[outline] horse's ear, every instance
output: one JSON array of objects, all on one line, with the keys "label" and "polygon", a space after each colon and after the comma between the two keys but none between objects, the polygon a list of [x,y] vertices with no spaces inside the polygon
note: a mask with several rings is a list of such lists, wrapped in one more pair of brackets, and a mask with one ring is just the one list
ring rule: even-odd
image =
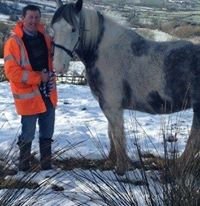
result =
[{"label": "horse's ear", "polygon": [[75,5],[75,7],[78,14],[80,11],[81,11],[83,3],[83,0],[78,0]]},{"label": "horse's ear", "polygon": [[61,7],[63,4],[62,0],[56,0],[56,2],[57,8]]}]

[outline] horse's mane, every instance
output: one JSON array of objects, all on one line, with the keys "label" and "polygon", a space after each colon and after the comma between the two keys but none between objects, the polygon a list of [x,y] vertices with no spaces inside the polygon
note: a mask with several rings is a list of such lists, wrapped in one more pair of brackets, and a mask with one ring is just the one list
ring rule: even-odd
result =
[{"label": "horse's mane", "polygon": [[[64,18],[66,22],[67,22],[73,27],[80,30],[80,35],[82,38],[82,44],[90,50],[89,48],[94,48],[97,43],[101,37],[103,32],[103,18],[101,14],[96,10],[83,7],[83,8],[80,13],[77,13],[77,12],[73,3],[69,4],[67,4],[60,7],[58,9],[55,13],[52,19],[51,24],[53,25],[56,21],[57,23],[60,19]],[[77,18],[77,14],[79,17],[81,18]]]}]

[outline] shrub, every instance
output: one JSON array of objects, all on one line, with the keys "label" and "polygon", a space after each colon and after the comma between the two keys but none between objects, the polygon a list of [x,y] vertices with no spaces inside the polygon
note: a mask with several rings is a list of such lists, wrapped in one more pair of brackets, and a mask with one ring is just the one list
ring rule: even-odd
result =
[{"label": "shrub", "polygon": [[3,48],[4,42],[9,33],[11,26],[11,24],[3,23],[5,22],[0,22],[0,58],[4,57],[3,56]]}]

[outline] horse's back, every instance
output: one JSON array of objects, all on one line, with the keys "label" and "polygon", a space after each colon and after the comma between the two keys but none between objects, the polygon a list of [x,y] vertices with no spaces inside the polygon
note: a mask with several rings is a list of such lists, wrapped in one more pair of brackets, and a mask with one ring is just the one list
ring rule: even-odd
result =
[{"label": "horse's back", "polygon": [[[152,113],[168,113],[182,110],[190,107],[191,103],[190,96],[190,90],[191,72],[196,66],[195,57],[196,59],[196,51],[193,44],[187,41],[156,42],[147,40],[132,30],[125,29],[116,39],[116,41],[112,40],[110,45],[108,41],[103,43],[107,45],[107,51],[102,51],[103,60],[101,56],[97,62],[99,68],[103,70],[103,76],[105,84],[107,84],[106,89],[111,90],[108,92],[113,92],[119,95],[120,90],[121,100],[123,108],[127,108]],[[112,82],[108,80],[112,78]]]}]

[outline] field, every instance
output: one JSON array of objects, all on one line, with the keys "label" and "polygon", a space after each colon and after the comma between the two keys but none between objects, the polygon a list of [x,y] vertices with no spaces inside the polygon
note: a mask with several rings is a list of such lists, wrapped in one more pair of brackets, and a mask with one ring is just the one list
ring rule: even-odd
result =
[{"label": "field", "polygon": [[[172,163],[183,151],[189,136],[193,113],[191,109],[169,115],[151,115],[135,111],[125,111],[125,129],[127,140],[127,149],[129,157],[133,160],[134,166],[122,178],[115,173],[115,168],[105,169],[103,163],[109,152],[110,144],[107,134],[107,122],[96,101],[87,85],[75,85],[58,82],[59,99],[56,114],[56,122],[53,146],[53,157],[54,169],[47,171],[39,171],[38,128],[32,149],[32,173],[16,172],[18,161],[18,148],[16,144],[20,129],[20,117],[16,114],[12,95],[9,88],[9,82],[4,81],[0,83],[0,153],[0,206],[76,206],[80,205],[89,206],[178,206],[200,206],[199,179],[199,173],[191,175],[186,181],[184,174],[178,179],[172,175],[176,173],[177,165]],[[124,0],[84,0],[86,5],[100,10],[121,23],[135,29],[147,38],[159,41],[171,40],[175,38],[186,38],[197,42],[200,35],[200,9],[198,1],[193,1],[184,6],[177,1],[161,7],[159,3],[150,7],[146,4],[140,5],[140,1]],[[18,1],[14,11],[16,15],[26,3],[37,3],[41,8],[44,15],[44,20],[48,23],[55,9],[55,1],[40,0]],[[155,155],[164,158],[165,162],[164,166],[158,162],[151,162],[147,164],[143,160],[150,159]],[[80,62],[71,62],[70,71],[79,71],[84,69]],[[13,24],[8,15],[3,15],[3,22]],[[9,5],[12,12],[13,1],[1,1]],[[168,169],[170,164],[173,168]]]}]

